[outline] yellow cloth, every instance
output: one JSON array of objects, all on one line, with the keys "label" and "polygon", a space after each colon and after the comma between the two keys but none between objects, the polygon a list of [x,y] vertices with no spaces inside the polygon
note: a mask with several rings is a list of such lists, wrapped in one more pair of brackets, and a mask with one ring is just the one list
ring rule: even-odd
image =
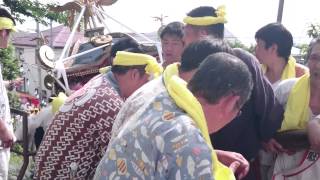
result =
[{"label": "yellow cloth", "polygon": [[215,12],[217,16],[218,17],[212,16],[196,17],[192,17],[188,16],[183,19],[183,22],[187,24],[199,26],[206,26],[221,23],[226,23],[227,21],[225,17],[226,13],[225,10],[225,6],[219,6]]},{"label": "yellow cloth", "polygon": [[171,98],[173,98],[178,107],[184,110],[190,115],[197,126],[200,129],[201,133],[209,147],[212,149],[212,157],[213,169],[214,175],[216,180],[235,180],[233,172],[228,168],[222,164],[218,161],[217,156],[212,146],[209,134],[205,117],[201,105],[198,101],[188,89],[187,84],[183,79],[179,78],[178,73],[178,63],[175,63],[168,66],[165,70],[163,75],[164,79],[165,86],[168,91]]},{"label": "yellow cloth", "polygon": [[284,118],[280,131],[293,130],[305,129],[310,116],[309,112],[310,90],[310,75],[311,74],[307,73],[306,74],[299,78],[299,79],[295,84],[292,89],[289,95],[284,115]]},{"label": "yellow cloth", "polygon": [[99,73],[102,74],[106,74],[111,68],[111,66],[105,66],[107,67],[103,67],[99,69]]},{"label": "yellow cloth", "polygon": [[4,17],[0,17],[0,30],[7,29],[14,31],[16,31],[16,29],[14,25],[14,23],[10,18]]},{"label": "yellow cloth", "polygon": [[51,98],[53,99],[51,103],[52,107],[52,112],[55,113],[59,110],[59,109],[64,103],[67,98],[67,97],[64,93],[60,92],[57,97],[56,97]]},{"label": "yellow cloth", "polygon": [[159,64],[155,58],[149,55],[144,54],[127,52],[123,51],[118,51],[113,61],[113,65],[127,66],[140,65],[146,65],[146,67],[145,69],[147,74],[152,74],[156,77],[160,75],[162,73],[163,69],[161,65]]},{"label": "yellow cloth", "polygon": [[[283,80],[291,78],[295,78],[296,76],[296,68],[295,70],[296,65],[296,61],[294,57],[290,56],[288,61],[283,71],[281,76],[281,80]],[[267,67],[264,65],[262,65],[262,69],[265,74],[267,70]]]}]

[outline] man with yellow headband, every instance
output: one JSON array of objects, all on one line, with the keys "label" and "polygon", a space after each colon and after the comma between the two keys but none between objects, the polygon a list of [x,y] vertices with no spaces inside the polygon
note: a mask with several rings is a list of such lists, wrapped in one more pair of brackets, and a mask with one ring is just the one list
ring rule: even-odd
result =
[{"label": "man with yellow headband", "polygon": [[319,179],[320,175],[320,129],[320,38],[316,38],[310,43],[307,56],[309,72],[299,78],[290,79],[282,81],[275,90],[275,93],[280,102],[285,108],[284,119],[280,131],[295,130],[306,130],[307,132],[310,144],[310,148],[297,150],[297,151],[289,154],[285,153],[278,153],[274,167],[273,173],[276,180],[281,179],[287,179],[284,177],[290,177],[290,179],[298,180],[313,179]]},{"label": "man with yellow headband", "polygon": [[[261,71],[259,62],[253,55],[241,49],[238,48],[234,49],[235,55],[241,59],[248,67],[253,78],[254,85],[251,97],[241,110],[242,114],[237,117],[230,123],[219,131],[210,135],[212,139],[213,146],[218,149],[237,152],[242,154],[247,159],[252,162],[257,155],[263,141],[268,141],[274,135],[281,124],[283,109],[277,101],[275,100],[274,93],[270,84]],[[186,44],[207,37],[215,39],[224,39],[224,25],[227,21],[225,8],[222,6],[216,9],[209,6],[201,6],[190,11],[187,15],[184,20],[186,24],[184,31],[184,40]],[[250,179],[255,180],[254,173],[251,167],[246,179]],[[224,158],[221,159],[222,163]]]},{"label": "man with yellow headband", "polygon": [[35,158],[36,163],[36,179],[91,179],[97,166],[107,147],[111,136],[111,129],[115,118],[124,100],[134,92],[138,88],[148,81],[150,75],[156,75],[161,72],[161,67],[157,64],[156,59],[151,56],[144,54],[137,44],[133,46],[130,44],[121,44],[126,38],[117,42],[112,48],[112,52],[115,53],[115,48],[120,48],[126,51],[118,51],[113,61],[112,66],[105,72],[93,78],[83,87],[72,94],[66,101],[54,117],[48,128]]},{"label": "man with yellow headband", "polygon": [[[1,71],[1,66],[0,68],[0,91],[1,89],[0,96],[0,138],[0,179],[7,179],[8,175],[9,162],[10,156],[10,148],[15,138],[13,134],[12,123],[11,125],[10,108],[6,90]],[[9,36],[11,31],[15,31],[15,23],[13,18],[7,10],[0,8],[0,48],[7,48],[8,46]]]},{"label": "man with yellow headband", "polygon": [[[219,54],[218,52],[232,52],[228,45],[222,41],[214,41],[207,39],[192,44],[183,51],[181,65],[175,63],[168,66],[161,77],[148,83],[135,92],[127,101],[119,113],[113,128],[113,136],[106,152],[97,169],[94,179],[222,179],[235,179],[231,170],[237,169],[239,162],[232,163],[230,170],[220,164],[210,142],[209,132],[215,132],[224,126],[237,115],[239,109],[249,96],[252,86],[251,77],[247,68],[238,58],[226,53]],[[214,78],[220,73],[226,74],[220,78]],[[188,87],[185,85],[190,81]]]}]

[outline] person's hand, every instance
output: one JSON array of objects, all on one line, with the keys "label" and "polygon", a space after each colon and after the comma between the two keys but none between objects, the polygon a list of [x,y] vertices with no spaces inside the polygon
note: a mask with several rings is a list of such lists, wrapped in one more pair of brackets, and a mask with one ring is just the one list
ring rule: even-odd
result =
[{"label": "person's hand", "polygon": [[24,79],[19,77],[20,78],[15,78],[17,79],[13,80],[14,86],[19,86],[23,84]]},{"label": "person's hand", "polygon": [[288,153],[288,150],[284,149],[281,144],[276,141],[276,140],[272,138],[273,139],[271,139],[267,142],[263,142],[262,145],[265,151],[273,153]]},{"label": "person's hand", "polygon": [[218,150],[216,150],[216,151],[219,161],[231,169],[235,174],[239,180],[245,177],[247,174],[249,170],[249,163],[241,154],[234,152]]},{"label": "person's hand", "polygon": [[0,134],[0,140],[2,141],[2,145],[1,146],[5,148],[8,148],[12,146],[14,141],[14,137],[15,137],[13,133],[14,132],[12,132],[6,127],[4,122],[1,119],[0,122],[1,120],[0,124],[1,128],[0,129],[1,129]]},{"label": "person's hand", "polygon": [[307,131],[310,144],[312,149],[318,152],[320,152],[320,124],[320,120],[316,119],[308,122]]}]

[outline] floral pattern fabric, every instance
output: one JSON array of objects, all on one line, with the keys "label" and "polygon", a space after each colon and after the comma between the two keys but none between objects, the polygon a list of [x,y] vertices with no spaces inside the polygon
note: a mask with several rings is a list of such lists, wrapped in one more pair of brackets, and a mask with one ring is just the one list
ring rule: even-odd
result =
[{"label": "floral pattern fabric", "polygon": [[190,179],[213,179],[211,155],[211,151],[205,142],[200,132],[188,115],[175,105],[174,101],[170,97],[165,88],[162,79],[159,78],[145,85],[130,97],[120,111],[115,122],[118,125],[113,127],[113,136],[111,140],[106,153],[98,166],[94,179]]}]

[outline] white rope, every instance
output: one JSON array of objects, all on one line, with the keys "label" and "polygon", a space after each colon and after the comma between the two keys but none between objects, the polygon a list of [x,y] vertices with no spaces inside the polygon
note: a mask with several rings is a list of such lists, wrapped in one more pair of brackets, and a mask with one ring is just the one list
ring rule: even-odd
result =
[{"label": "white rope", "polygon": [[119,21],[110,16],[105,12],[102,10],[95,7],[94,8],[105,15],[109,18],[111,19],[122,26],[133,32],[137,34],[143,38],[151,43],[156,44],[156,42],[144,35],[140,33],[139,33],[131,28],[127,26]]},{"label": "white rope", "polygon": [[[94,48],[72,56],[68,57],[65,58],[65,56],[69,50],[74,36],[77,28],[84,13],[87,6],[83,6],[81,11],[77,18],[77,20],[72,29],[71,33],[61,54],[59,58],[55,63],[55,70],[57,70],[57,78],[55,78],[59,85],[64,89],[67,94],[70,94],[70,90],[68,82],[66,73],[63,62],[70,59],[78,57],[96,50],[99,49],[103,48],[109,45],[110,44],[107,44]],[[150,43],[155,45],[160,59],[160,62],[162,65],[163,61],[162,52],[160,43],[154,41],[143,34],[139,33],[133,29],[129,27],[112,17],[102,10],[94,6],[91,6],[97,11],[98,11],[106,16],[110,19],[136,34]],[[59,79],[59,78],[62,74],[63,79],[65,83],[65,87],[63,84]],[[110,33],[110,31],[105,22],[103,21],[102,21],[104,25],[107,29]],[[96,15],[101,17],[100,13],[95,13],[98,14]]]},{"label": "white rope", "polygon": [[[77,28],[84,13],[86,8],[86,6],[83,6],[79,15],[78,16],[76,21],[73,27],[70,35],[62,52],[59,58],[55,63],[55,68],[57,71],[57,76],[58,80],[61,74],[65,83],[65,86],[62,86],[62,87],[66,92],[68,95],[70,92],[70,90],[68,82],[66,73],[62,60],[65,57],[66,53],[69,49],[76,31]],[[62,84],[61,82],[59,83],[59,82],[57,83]]]},{"label": "white rope", "polygon": [[157,42],[154,41],[143,34],[139,33],[133,29],[129,27],[112,17],[107,14],[107,13],[100,9],[96,7],[94,7],[96,10],[102,13],[106,16],[122,26],[135,33],[144,39],[151,43],[156,45],[157,50],[159,57],[161,65],[163,62],[162,52],[161,48],[161,44]]},{"label": "white rope", "polygon": [[96,14],[101,20],[105,28],[106,28],[109,34],[111,31],[104,20],[106,19],[102,16],[103,15],[99,13],[101,12],[97,10],[97,8],[94,9],[94,10]]},{"label": "white rope", "polygon": [[67,61],[67,60],[75,58],[86,54],[91,52],[105,47],[110,45],[110,43],[108,43],[103,45],[102,45],[88,50],[74,55],[68,57],[61,60],[63,62]]}]

